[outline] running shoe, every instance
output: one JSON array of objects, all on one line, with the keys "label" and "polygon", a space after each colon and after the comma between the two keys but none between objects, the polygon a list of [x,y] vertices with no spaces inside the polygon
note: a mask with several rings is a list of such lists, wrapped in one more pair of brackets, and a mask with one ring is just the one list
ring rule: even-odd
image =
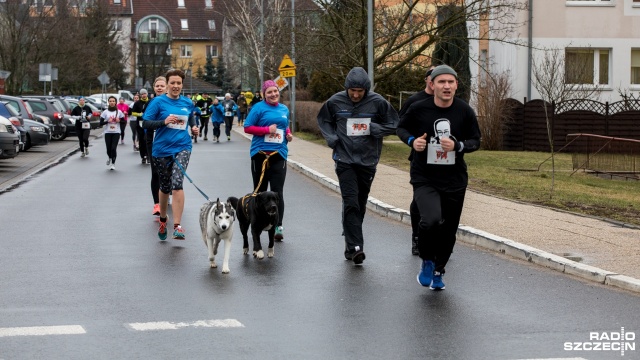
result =
[{"label": "running shoe", "polygon": [[159,216],[160,216],[160,208],[159,204],[154,204],[153,211],[152,215]]},{"label": "running shoe", "polygon": [[432,290],[443,290],[445,289],[445,285],[442,279],[443,274],[439,272],[435,271],[433,275],[433,279],[431,283],[430,288]]},{"label": "running shoe", "polygon": [[180,240],[185,240],[185,235],[184,231],[180,225],[178,225],[174,230],[173,235],[173,239]]},{"label": "running shoe", "polygon": [[277,240],[281,241],[283,238],[283,226],[277,226],[275,230],[275,232],[274,239]]},{"label": "running shoe", "polygon": [[115,170],[115,164],[113,164],[110,166],[110,170]]},{"label": "running shoe", "polygon": [[421,269],[417,276],[417,280],[419,284],[425,287],[430,286],[432,282],[435,265],[433,261],[427,260],[422,260]]},{"label": "running shoe", "polygon": [[86,156],[84,151],[81,152],[81,157],[85,157]]},{"label": "running shoe", "polygon": [[86,148],[85,149],[85,155],[88,156],[89,155],[89,151],[88,147]]},{"label": "running shoe", "polygon": [[227,140],[230,141],[231,139],[231,137],[229,136],[227,136]]},{"label": "running shoe", "polygon": [[167,223],[166,221],[164,222],[161,221],[159,224],[158,236],[160,240],[166,240],[167,236],[167,231],[166,226],[167,228]]},{"label": "running shoe", "polygon": [[107,166],[110,166],[111,162],[111,159],[108,159],[106,163]]}]

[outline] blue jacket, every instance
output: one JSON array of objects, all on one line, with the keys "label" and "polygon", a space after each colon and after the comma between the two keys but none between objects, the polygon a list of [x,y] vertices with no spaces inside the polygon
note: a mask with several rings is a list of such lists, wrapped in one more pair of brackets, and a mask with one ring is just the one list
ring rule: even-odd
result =
[{"label": "blue jacket", "polygon": [[219,102],[218,105],[212,105],[209,107],[211,115],[211,122],[215,124],[218,123],[224,123],[224,109],[223,107]]}]

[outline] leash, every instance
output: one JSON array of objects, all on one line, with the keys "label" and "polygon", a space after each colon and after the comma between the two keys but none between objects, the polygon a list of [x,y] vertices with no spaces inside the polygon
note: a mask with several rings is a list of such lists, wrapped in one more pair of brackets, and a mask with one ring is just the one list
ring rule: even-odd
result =
[{"label": "leash", "polygon": [[240,199],[240,203],[244,211],[247,218],[249,217],[247,207],[245,206],[246,200],[252,197],[256,197],[264,177],[264,175],[269,166],[269,158],[273,155],[277,154],[278,152],[277,150],[270,153],[267,153],[261,150],[259,153],[265,155],[265,159],[263,160],[260,178],[257,186],[254,190],[252,194],[246,195]]},{"label": "leash", "polygon": [[194,186],[203,196],[207,201],[210,201],[209,197],[199,188],[187,174],[185,170],[181,164],[176,160],[175,156],[173,156],[174,163],[176,163],[180,169],[183,175],[188,179],[190,183],[194,185]]}]

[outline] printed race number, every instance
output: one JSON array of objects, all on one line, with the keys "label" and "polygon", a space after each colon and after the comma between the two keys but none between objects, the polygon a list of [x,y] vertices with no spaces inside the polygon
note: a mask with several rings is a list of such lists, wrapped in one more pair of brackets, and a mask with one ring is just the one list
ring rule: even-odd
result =
[{"label": "printed race number", "polygon": [[179,119],[178,120],[175,124],[168,124],[167,127],[173,129],[181,130],[185,130],[188,121],[188,117],[185,115],[179,115],[171,114]]},{"label": "printed race number", "polygon": [[264,142],[271,143],[282,143],[284,140],[284,131],[280,129],[277,129],[275,134],[266,134],[264,137]]},{"label": "printed race number", "polygon": [[347,127],[346,132],[348,136],[361,136],[370,135],[370,128],[371,118],[347,118]]}]

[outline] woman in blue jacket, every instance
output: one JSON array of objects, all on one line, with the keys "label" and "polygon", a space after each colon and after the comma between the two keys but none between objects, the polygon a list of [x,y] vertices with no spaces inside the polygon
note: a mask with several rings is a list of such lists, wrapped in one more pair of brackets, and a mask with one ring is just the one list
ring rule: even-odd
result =
[{"label": "woman in blue jacket", "polygon": [[213,133],[214,137],[213,141],[219,142],[219,138],[221,134],[220,125],[225,122],[224,113],[224,107],[220,104],[218,99],[214,97],[212,105],[209,108],[211,116],[211,120],[213,127]]}]

